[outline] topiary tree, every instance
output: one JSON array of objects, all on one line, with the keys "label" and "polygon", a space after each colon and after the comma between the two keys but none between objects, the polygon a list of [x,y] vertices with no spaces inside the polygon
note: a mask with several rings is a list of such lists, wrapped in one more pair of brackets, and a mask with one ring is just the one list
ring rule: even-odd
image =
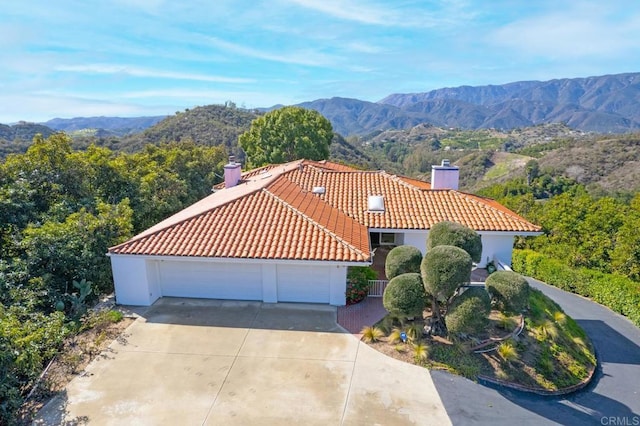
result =
[{"label": "topiary tree", "polygon": [[420,250],[414,246],[404,245],[393,248],[387,255],[385,263],[385,274],[389,280],[390,280],[399,275],[407,273],[420,273],[420,266],[423,256]]},{"label": "topiary tree", "polygon": [[487,277],[485,284],[487,290],[496,303],[503,311],[520,312],[524,310],[527,306],[529,293],[529,285],[526,279],[521,275],[511,271],[497,271]]},{"label": "topiary tree", "polygon": [[444,221],[435,224],[430,228],[427,240],[427,251],[437,246],[445,245],[458,247],[464,250],[470,255],[472,260],[477,263],[481,261],[482,251],[482,244],[480,235],[472,229],[455,222]]},{"label": "topiary tree", "polygon": [[462,285],[470,281],[472,262],[470,255],[464,250],[460,248],[452,246],[441,245],[431,248],[424,257],[421,263],[421,278],[427,295],[431,296],[432,306],[432,312],[431,333],[438,335],[446,335],[446,325],[440,312],[440,307],[439,302],[442,302],[446,307],[457,289]]},{"label": "topiary tree", "polygon": [[419,273],[406,273],[397,276],[390,280],[383,295],[383,305],[392,315],[408,317],[420,316],[421,318],[425,305],[425,292]]},{"label": "topiary tree", "polygon": [[449,307],[445,320],[447,329],[450,335],[458,336],[471,335],[476,335],[484,331],[487,327],[489,323],[488,316],[491,310],[491,301],[489,295],[485,289],[481,287],[471,287],[455,298]]}]

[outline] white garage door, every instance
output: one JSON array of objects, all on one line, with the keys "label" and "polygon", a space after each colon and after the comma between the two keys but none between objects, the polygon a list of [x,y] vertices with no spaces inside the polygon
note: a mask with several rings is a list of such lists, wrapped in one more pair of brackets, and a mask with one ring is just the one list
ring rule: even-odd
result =
[{"label": "white garage door", "polygon": [[277,283],[278,301],[283,302],[329,303],[330,299],[330,277],[326,267],[318,266],[282,266],[280,264],[277,268]]},{"label": "white garage door", "polygon": [[253,264],[237,264],[194,262],[166,261],[160,263],[159,271],[162,296],[247,300],[262,300],[261,266]]}]

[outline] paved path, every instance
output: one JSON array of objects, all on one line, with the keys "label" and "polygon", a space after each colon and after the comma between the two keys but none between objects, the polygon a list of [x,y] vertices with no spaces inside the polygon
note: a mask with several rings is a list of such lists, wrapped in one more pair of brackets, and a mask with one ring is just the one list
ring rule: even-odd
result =
[{"label": "paved path", "polygon": [[581,391],[566,397],[546,398],[500,389],[493,389],[441,371],[433,371],[431,375],[453,425],[483,424],[498,425],[541,425],[552,424],[575,425],[640,425],[640,330],[624,317],[604,307],[579,296],[568,293],[535,280],[530,280],[532,286],[539,289],[559,304],[567,314],[576,320],[585,330],[594,344],[601,367],[591,385]]},{"label": "paved path", "polygon": [[61,395],[42,410],[36,424],[147,425],[388,425],[449,425],[449,420],[431,379],[428,370],[390,358],[374,350],[336,325],[336,308],[315,305],[242,302],[166,298],[160,300],[127,329],[124,335],[88,366],[85,373],[72,381]]},{"label": "paved path", "polygon": [[381,297],[368,297],[359,303],[353,305],[337,307],[337,323],[345,329],[360,338],[363,327],[367,326],[371,326],[375,324],[385,317],[388,313],[383,305]]}]

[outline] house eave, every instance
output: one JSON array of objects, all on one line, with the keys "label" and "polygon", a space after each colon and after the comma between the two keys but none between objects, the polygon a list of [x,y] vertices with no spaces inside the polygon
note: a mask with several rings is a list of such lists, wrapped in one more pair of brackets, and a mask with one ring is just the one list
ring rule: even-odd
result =
[{"label": "house eave", "polygon": [[315,265],[338,266],[368,266],[373,263],[370,261],[348,261],[326,260],[280,259],[250,258],[214,257],[188,256],[146,255],[148,254],[122,254],[110,252],[106,256],[113,257],[119,257],[142,258],[146,260],[165,261],[209,262],[220,263],[228,263],[241,264],[252,263],[269,264],[271,263],[280,264]]}]

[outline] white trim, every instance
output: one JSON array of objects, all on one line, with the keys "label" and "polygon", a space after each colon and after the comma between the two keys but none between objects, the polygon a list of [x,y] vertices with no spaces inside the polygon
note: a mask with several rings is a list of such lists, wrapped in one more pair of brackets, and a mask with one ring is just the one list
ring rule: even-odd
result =
[{"label": "white trim", "polygon": [[353,266],[370,266],[372,262],[329,261],[319,260],[306,260],[272,259],[248,258],[232,258],[210,257],[178,256],[127,254],[106,253],[110,257],[129,257],[148,260],[165,261],[184,261],[226,263],[254,263],[265,264],[273,263],[277,264],[308,265],[342,266],[342,267]]}]

